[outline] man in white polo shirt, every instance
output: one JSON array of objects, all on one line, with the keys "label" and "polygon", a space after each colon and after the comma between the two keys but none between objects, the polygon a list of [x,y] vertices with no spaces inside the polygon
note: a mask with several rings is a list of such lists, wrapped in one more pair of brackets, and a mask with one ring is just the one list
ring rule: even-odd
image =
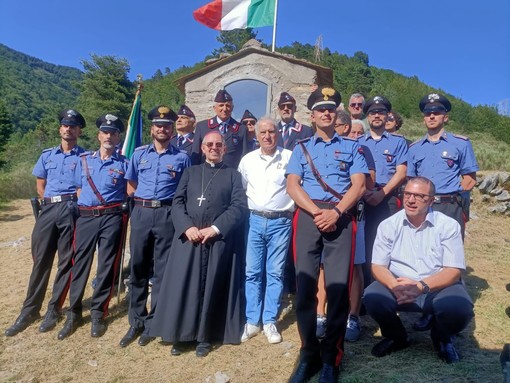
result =
[{"label": "man in white polo shirt", "polygon": [[292,151],[277,146],[279,134],[276,121],[268,117],[263,117],[255,124],[255,132],[261,147],[244,156],[239,164],[239,168],[248,199],[248,205],[250,210],[249,227],[246,255],[246,315],[247,319],[241,341],[246,341],[260,332],[260,324],[263,323],[263,330],[269,343],[280,343],[282,338],[275,325],[277,318],[283,286],[285,260],[290,240],[294,203],[286,191],[286,182],[285,173]]}]

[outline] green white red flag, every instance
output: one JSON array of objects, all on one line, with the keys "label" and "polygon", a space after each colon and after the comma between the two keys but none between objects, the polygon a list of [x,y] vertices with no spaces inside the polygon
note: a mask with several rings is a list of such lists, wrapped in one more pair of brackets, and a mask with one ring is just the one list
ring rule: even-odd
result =
[{"label": "green white red flag", "polygon": [[193,16],[195,20],[210,28],[218,30],[227,30],[253,28],[268,26],[273,26],[275,18],[275,8],[276,0],[215,0],[194,11]]}]

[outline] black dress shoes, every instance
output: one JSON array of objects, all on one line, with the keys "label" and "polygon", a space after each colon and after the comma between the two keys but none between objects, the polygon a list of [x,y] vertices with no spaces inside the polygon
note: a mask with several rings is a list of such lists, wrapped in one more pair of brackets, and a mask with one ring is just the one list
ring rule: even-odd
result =
[{"label": "black dress shoes", "polygon": [[182,347],[179,343],[174,343],[170,352],[171,355],[173,356],[177,356],[181,355],[183,351]]},{"label": "black dress shoes", "polygon": [[149,343],[155,339],[155,337],[150,336],[146,333],[142,333],[138,341],[138,344],[141,346],[145,346],[149,344]]},{"label": "black dress shoes", "polygon": [[196,351],[196,356],[199,357],[207,357],[211,350],[211,346],[209,343],[201,342],[197,344]]},{"label": "black dress shoes", "polygon": [[320,359],[316,359],[312,360],[300,360],[295,369],[289,380],[289,383],[302,383],[307,381],[315,375],[320,371],[322,367],[322,363]]},{"label": "black dress shoes", "polygon": [[36,314],[21,315],[17,318],[14,324],[7,329],[5,331],[5,336],[10,337],[14,336],[23,331],[31,324],[40,318],[40,314],[38,313],[34,313]]},{"label": "black dress shoes", "polygon": [[83,320],[81,316],[79,317],[68,317],[65,322],[63,327],[58,334],[57,337],[58,340],[62,340],[68,337],[74,333],[78,327],[82,324]]},{"label": "black dress shoes", "polygon": [[423,314],[418,321],[413,324],[413,329],[416,331],[426,331],[430,330],[433,316],[430,314]]},{"label": "black dress shoes", "polygon": [[458,362],[460,361],[460,357],[458,353],[455,348],[454,344],[451,342],[439,342],[439,350],[438,355],[440,359],[449,364]]},{"label": "black dress shoes", "polygon": [[106,323],[104,319],[100,318],[92,318],[91,323],[92,321],[91,328],[91,337],[97,338],[102,337],[105,333],[107,329]]},{"label": "black dress shoes", "polygon": [[141,328],[136,328],[132,326],[131,326],[128,331],[119,343],[120,347],[125,347],[132,343],[137,337],[141,335],[144,329],[143,327]]},{"label": "black dress shoes", "polygon": [[399,341],[387,338],[385,338],[375,345],[371,350],[371,354],[376,357],[382,357],[390,354],[393,352],[401,350],[406,348],[410,346],[410,343],[408,339],[404,341]]},{"label": "black dress shoes", "polygon": [[55,328],[57,323],[60,319],[60,315],[57,311],[53,310],[48,310],[44,318],[39,327],[39,332],[43,333],[51,330]]},{"label": "black dress shoes", "polygon": [[324,363],[321,372],[318,382],[321,383],[337,383],[338,378],[339,374],[339,368],[329,364]]}]

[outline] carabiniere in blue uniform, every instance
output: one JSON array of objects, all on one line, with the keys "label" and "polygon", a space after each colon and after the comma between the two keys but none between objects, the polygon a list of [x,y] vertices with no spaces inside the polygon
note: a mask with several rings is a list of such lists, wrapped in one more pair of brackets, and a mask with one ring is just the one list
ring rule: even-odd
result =
[{"label": "carabiniere in blue uniform", "polygon": [[[157,306],[160,288],[175,230],[171,217],[172,202],[179,181],[185,168],[191,166],[191,161],[188,155],[171,144],[171,136],[177,116],[169,107],[161,105],[149,111],[148,118],[152,121],[153,143],[137,148],[133,154],[126,177],[130,184],[129,193],[134,187],[134,206],[131,216],[131,226],[130,249],[131,256],[130,269],[129,309],[128,314],[130,328],[120,342],[120,347],[125,347],[131,343],[141,334],[137,344],[144,346],[154,339],[148,335],[152,319]],[[147,311],[149,279],[152,283],[151,296],[151,311]]]},{"label": "carabiniere in blue uniform", "polygon": [[58,333],[58,339],[62,340],[73,333],[82,320],[82,301],[85,289],[90,273],[96,247],[98,255],[96,279],[97,283],[92,295],[90,307],[92,324],[91,337],[101,337],[106,330],[105,319],[108,313],[108,308],[120,262],[122,237],[127,223],[127,218],[122,206],[126,199],[126,190],[127,182],[125,178],[128,164],[125,157],[116,151],[115,147],[124,128],[122,121],[111,113],[98,118],[96,124],[99,129],[98,137],[102,146],[98,151],[82,154],[75,173],[75,185],[81,189],[78,200],[80,216],[77,220],[75,238],[75,252],[70,290],[70,304],[64,328]]}]

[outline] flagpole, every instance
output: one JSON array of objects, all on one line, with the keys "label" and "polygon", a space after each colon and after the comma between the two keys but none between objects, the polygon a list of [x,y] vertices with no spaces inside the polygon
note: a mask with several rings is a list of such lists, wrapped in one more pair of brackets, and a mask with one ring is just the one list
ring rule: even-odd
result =
[{"label": "flagpole", "polygon": [[278,0],[275,0],[275,6],[274,19],[273,28],[272,47],[272,52],[276,51],[275,50],[276,33],[277,15],[278,4]]}]

